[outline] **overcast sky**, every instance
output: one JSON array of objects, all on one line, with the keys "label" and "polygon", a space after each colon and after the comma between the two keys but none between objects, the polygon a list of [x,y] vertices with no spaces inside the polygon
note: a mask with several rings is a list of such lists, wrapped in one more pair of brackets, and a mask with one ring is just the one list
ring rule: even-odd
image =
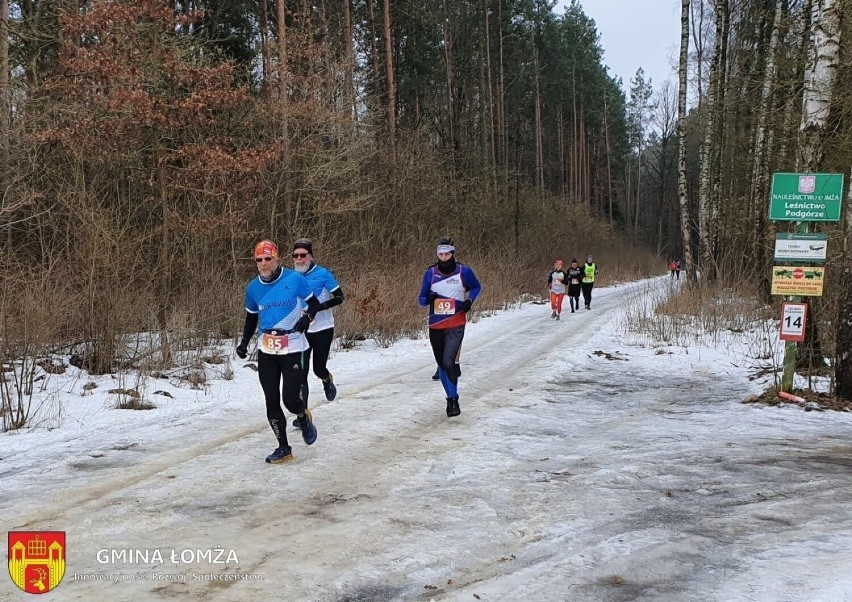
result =
[{"label": "overcast sky", "polygon": [[[581,0],[584,13],[594,20],[600,36],[601,45],[604,50],[604,63],[608,66],[610,75],[622,78],[625,91],[629,90],[629,82],[639,66],[643,67],[647,77],[651,77],[656,90],[665,79],[677,80],[672,68],[672,61],[677,59],[680,31],[680,2],[676,0]],[[560,14],[571,0],[561,0],[555,10]]]}]

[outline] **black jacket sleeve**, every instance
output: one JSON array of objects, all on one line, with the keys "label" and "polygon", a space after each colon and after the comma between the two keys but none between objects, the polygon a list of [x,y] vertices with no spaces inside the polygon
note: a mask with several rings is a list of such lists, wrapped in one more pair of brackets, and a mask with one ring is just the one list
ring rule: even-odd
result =
[{"label": "black jacket sleeve", "polygon": [[247,346],[257,328],[259,316],[255,313],[246,312],[243,333],[241,343]]},{"label": "black jacket sleeve", "polygon": [[336,290],[331,293],[333,297],[321,303],[321,310],[329,309],[333,307],[337,306],[343,303],[345,299],[342,289],[339,286]]},{"label": "black jacket sleeve", "polygon": [[306,313],[313,319],[316,314],[323,309],[321,305],[322,305],[317,299],[315,295],[311,295],[306,301],[307,307]]}]

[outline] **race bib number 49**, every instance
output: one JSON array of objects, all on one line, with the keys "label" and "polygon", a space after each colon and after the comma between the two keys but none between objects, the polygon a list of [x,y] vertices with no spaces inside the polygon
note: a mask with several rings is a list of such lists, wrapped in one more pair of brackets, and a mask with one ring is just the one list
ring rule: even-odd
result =
[{"label": "race bib number 49", "polygon": [[264,353],[271,354],[282,355],[288,353],[288,344],[289,340],[287,335],[283,335],[263,334],[261,341],[261,348]]},{"label": "race bib number 49", "polygon": [[434,313],[438,315],[452,315],[455,313],[455,309],[456,299],[437,299],[434,303]]}]

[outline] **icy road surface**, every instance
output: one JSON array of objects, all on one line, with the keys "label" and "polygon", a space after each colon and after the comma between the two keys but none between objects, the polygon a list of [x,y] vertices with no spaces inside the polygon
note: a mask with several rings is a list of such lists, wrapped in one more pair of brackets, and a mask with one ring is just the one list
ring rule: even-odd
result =
[{"label": "icy road surface", "polygon": [[[158,409],[142,412],[112,409],[105,390],[117,384],[102,376],[94,395],[81,396],[87,375],[54,376],[44,391],[46,407],[62,408],[54,428],[0,434],[0,515],[5,530],[57,530],[67,532],[67,569],[62,583],[49,596],[49,600],[566,600],[587,601],[668,600],[852,600],[852,415],[740,404],[741,399],[764,385],[747,381],[751,361],[735,343],[724,349],[639,346],[622,329],[625,309],[650,290],[647,283],[596,290],[592,309],[550,320],[548,305],[527,305],[470,323],[462,351],[461,417],[449,419],[426,339],[401,341],[387,350],[369,345],[333,354],[330,364],[340,391],[335,402],[325,402],[319,382],[311,375],[312,403],[319,439],[307,448],[296,429],[287,428],[297,461],[273,466],[262,460],[275,447],[255,373],[234,357],[235,380],[211,379],[202,393],[154,379],[145,385]],[[0,600],[31,599],[6,578],[0,586]],[[168,389],[174,398],[151,395],[154,389]]]}]

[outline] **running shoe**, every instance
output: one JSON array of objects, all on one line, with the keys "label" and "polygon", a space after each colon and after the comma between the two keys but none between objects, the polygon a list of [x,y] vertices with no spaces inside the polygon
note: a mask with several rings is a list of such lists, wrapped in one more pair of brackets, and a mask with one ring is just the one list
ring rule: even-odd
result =
[{"label": "running shoe", "polygon": [[329,371],[328,375],[328,379],[322,380],[325,396],[328,401],[331,401],[335,399],[337,392],[336,387],[333,382],[333,376]]},{"label": "running shoe", "polygon": [[295,460],[290,446],[286,446],[284,447],[279,447],[266,457],[265,462],[274,464],[287,462]]},{"label": "running shoe", "polygon": [[317,440],[317,430],[312,421],[312,414],[307,408],[305,411],[304,419],[300,421],[301,423],[299,427],[301,429],[303,438],[307,445],[311,445]]}]

